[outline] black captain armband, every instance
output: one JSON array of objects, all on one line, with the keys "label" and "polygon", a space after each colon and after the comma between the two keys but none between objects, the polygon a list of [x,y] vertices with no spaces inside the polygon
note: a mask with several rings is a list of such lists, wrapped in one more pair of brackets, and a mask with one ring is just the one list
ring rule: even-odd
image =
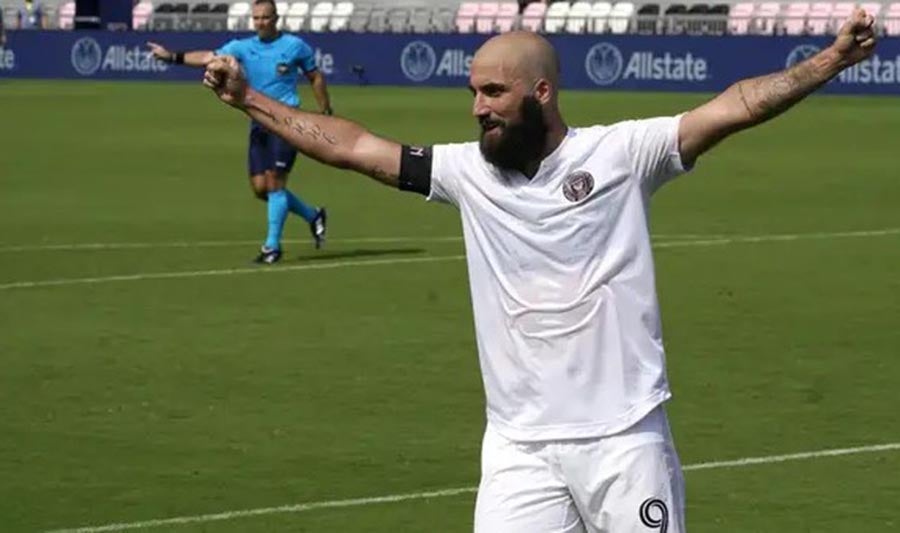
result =
[{"label": "black captain armband", "polygon": [[416,192],[426,196],[430,194],[431,187],[432,165],[432,147],[428,146],[413,146],[403,145],[401,151],[401,159],[399,179],[399,190]]}]

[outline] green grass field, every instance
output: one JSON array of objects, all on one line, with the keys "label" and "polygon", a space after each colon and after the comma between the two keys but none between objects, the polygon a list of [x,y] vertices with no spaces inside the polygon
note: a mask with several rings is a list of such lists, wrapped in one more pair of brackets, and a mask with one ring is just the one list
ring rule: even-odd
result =
[{"label": "green grass field", "polygon": [[[474,493],[384,502],[352,500],[476,486],[483,403],[457,212],[300,158],[292,178],[294,191],[330,209],[330,242],[316,253],[299,218],[289,221],[287,257],[277,268],[255,269],[248,264],[265,232],[265,205],[251,198],[245,175],[246,121],[195,84],[3,82],[0,88],[0,532],[41,531],[126,524],[152,531],[199,532],[469,532]],[[815,97],[780,119],[722,144],[691,173],[657,193],[653,214],[659,288],[675,399],[668,405],[677,443],[685,465],[900,442],[897,383],[900,372],[900,100],[885,98]],[[687,471],[688,523],[691,532],[879,532],[900,530],[900,448],[883,451]],[[474,138],[469,97],[465,89],[332,88],[337,111],[397,140],[421,143]],[[572,92],[564,96],[563,108],[573,126],[680,112],[706,96]],[[279,512],[235,513],[311,503]],[[152,522],[175,517],[195,517],[181,522]]]}]

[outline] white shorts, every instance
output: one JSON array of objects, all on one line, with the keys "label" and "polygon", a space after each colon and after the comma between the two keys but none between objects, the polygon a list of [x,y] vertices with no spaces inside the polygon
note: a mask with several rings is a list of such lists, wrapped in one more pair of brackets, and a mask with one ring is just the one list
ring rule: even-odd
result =
[{"label": "white shorts", "polygon": [[618,434],[601,438],[534,442],[514,442],[504,438],[488,425],[482,446],[482,474],[476,504],[474,529],[476,533],[684,533],[684,484],[681,467],[673,443],[664,408],[660,405],[638,423]]}]

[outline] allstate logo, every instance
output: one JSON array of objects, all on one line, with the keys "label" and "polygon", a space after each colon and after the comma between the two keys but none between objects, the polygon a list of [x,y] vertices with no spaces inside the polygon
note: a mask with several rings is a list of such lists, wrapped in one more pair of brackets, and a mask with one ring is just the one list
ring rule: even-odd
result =
[{"label": "allstate logo", "polygon": [[71,63],[76,72],[83,76],[89,76],[93,74],[100,68],[102,61],[102,49],[96,40],[89,37],[79,39],[75,42],[71,50]]},{"label": "allstate logo", "polygon": [[412,81],[421,82],[426,80],[431,77],[434,72],[437,65],[437,59],[434,49],[427,43],[423,41],[413,41],[405,46],[400,56],[401,68],[405,76]]},{"label": "allstate logo", "polygon": [[787,69],[819,53],[821,49],[817,46],[809,44],[804,44],[796,47],[788,54],[785,65]]},{"label": "allstate logo", "polygon": [[588,52],[585,59],[585,69],[588,76],[595,84],[604,86],[613,84],[619,79],[624,65],[624,60],[622,54],[618,48],[611,44],[603,42],[594,45]]}]

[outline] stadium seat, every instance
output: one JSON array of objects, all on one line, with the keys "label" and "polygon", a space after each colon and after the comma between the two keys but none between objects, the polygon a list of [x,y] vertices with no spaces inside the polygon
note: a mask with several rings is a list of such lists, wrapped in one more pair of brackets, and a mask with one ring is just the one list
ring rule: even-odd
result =
[{"label": "stadium seat", "polygon": [[523,30],[535,32],[539,32],[542,28],[545,14],[546,14],[547,6],[542,2],[534,2],[527,5],[521,16],[521,25]]},{"label": "stadium seat", "polygon": [[609,27],[612,33],[617,34],[622,34],[627,33],[630,25],[630,20],[636,8],[632,2],[617,2],[613,7],[609,17]]},{"label": "stadium seat", "polygon": [[[134,5],[132,12],[132,28],[136,30],[146,30],[153,11],[153,4],[149,1],[142,1]],[[62,7],[59,14],[62,15]]]},{"label": "stadium seat", "polygon": [[605,1],[600,1],[593,4],[588,19],[587,31],[590,33],[599,34],[605,33],[608,28],[608,18],[612,8],[612,3]]},{"label": "stadium seat", "polygon": [[810,5],[806,2],[792,2],[788,4],[783,20],[783,29],[785,34],[790,35],[803,35],[806,31],[807,16],[810,10]]},{"label": "stadium seat", "polygon": [[823,35],[828,33],[834,6],[831,2],[814,2],[811,6],[807,22],[807,30],[810,35]]},{"label": "stadium seat", "polygon": [[432,9],[422,6],[413,8],[410,18],[410,22],[411,32],[419,34],[430,33],[433,31],[432,20]]},{"label": "stadium seat", "polygon": [[354,13],[354,3],[347,1],[341,1],[335,5],[329,25],[329,30],[333,32],[348,30],[349,17]]},{"label": "stadium seat", "polygon": [[74,28],[74,20],[76,9],[75,1],[68,1],[60,6],[57,24],[59,29],[69,30]]},{"label": "stadium seat", "polygon": [[373,7],[367,26],[367,31],[374,33],[383,33],[387,31],[387,11],[384,7],[377,5]]},{"label": "stadium seat", "polygon": [[[242,31],[247,29],[248,25],[248,19],[250,23],[252,23],[252,19],[250,15],[251,10],[249,2],[236,2],[231,4],[228,12],[227,25],[227,29],[234,31]],[[163,6],[159,6],[156,12],[159,13],[159,9]]]},{"label": "stadium seat", "polygon": [[484,34],[489,34],[494,32],[494,26],[496,18],[499,12],[499,4],[495,2],[482,2],[478,4],[478,9],[475,20],[475,28],[477,33]]},{"label": "stadium seat", "polygon": [[519,7],[517,2],[501,2],[499,5],[499,11],[495,20],[495,29],[499,32],[507,32],[512,30],[514,26],[519,13]]},{"label": "stadium seat", "polygon": [[209,14],[211,10],[211,6],[207,3],[195,3],[190,8],[190,15],[188,28],[195,31],[199,31],[212,30],[208,27],[209,21]]},{"label": "stadium seat", "polygon": [[684,4],[671,4],[664,10],[665,20],[665,33],[673,35],[676,35],[684,33],[686,22],[686,17],[688,10],[687,6]]},{"label": "stadium seat", "polygon": [[550,5],[545,15],[544,26],[544,31],[547,33],[559,33],[564,29],[570,6],[568,2],[562,1],[560,2],[556,2]]},{"label": "stadium seat", "polygon": [[831,14],[826,33],[835,35],[845,20],[846,21],[851,15],[855,8],[855,4],[850,2],[839,2],[834,4]]},{"label": "stadium seat", "polygon": [[278,29],[282,30],[286,30],[286,16],[289,10],[290,4],[287,2],[276,2],[276,12],[279,18],[277,24]]},{"label": "stadium seat", "polygon": [[408,31],[409,27],[410,13],[409,9],[402,7],[389,9],[387,13],[387,30],[393,33],[404,33]]},{"label": "stadium seat", "polygon": [[707,34],[714,35],[724,35],[727,33],[728,25],[728,19],[731,7],[729,4],[715,4],[710,7],[708,20],[707,21],[705,30]]},{"label": "stadium seat", "polygon": [[155,7],[151,20],[151,29],[158,31],[166,31],[175,29],[174,5],[170,3],[161,3]]},{"label": "stadium seat", "polygon": [[734,5],[729,14],[728,21],[728,33],[736,35],[743,35],[748,33],[754,12],[755,4],[748,2],[742,2]]},{"label": "stadium seat", "polygon": [[775,31],[778,17],[781,11],[781,4],[776,2],[765,2],[758,5],[753,22],[754,33],[772,35]]},{"label": "stadium seat", "polygon": [[894,37],[896,36],[900,36],[900,2],[896,2],[889,5],[885,11],[884,20],[884,31],[885,35]]},{"label": "stadium seat", "polygon": [[691,5],[687,12],[686,25],[687,34],[692,35],[702,35],[706,33],[709,20],[709,16],[710,6],[707,4],[700,3]]},{"label": "stadium seat", "polygon": [[434,8],[431,12],[431,24],[433,31],[441,33],[449,33],[455,31],[455,13],[452,7],[445,5]]},{"label": "stadium seat", "polygon": [[479,4],[475,2],[464,2],[461,3],[457,12],[455,23],[456,31],[460,33],[473,33],[475,26],[475,21],[480,8]]},{"label": "stadium seat", "polygon": [[659,21],[660,7],[658,4],[643,4],[638,8],[637,15],[636,33],[640,34],[649,35],[657,33],[657,26]]},{"label": "stadium seat", "polygon": [[309,16],[309,4],[306,2],[295,2],[290,5],[284,18],[284,25],[287,30],[294,32],[301,31],[305,29],[308,14]]},{"label": "stadium seat", "polygon": [[212,6],[209,15],[211,29],[215,31],[225,31],[227,28],[227,23],[229,4],[225,3],[219,3]]},{"label": "stadium seat", "polygon": [[363,33],[367,31],[368,22],[373,8],[371,4],[367,3],[361,3],[354,6],[354,9],[352,13],[348,18],[347,25],[347,30],[358,33]]},{"label": "stadium seat", "polygon": [[320,1],[313,6],[310,15],[310,19],[309,30],[313,32],[323,32],[327,31],[329,22],[335,7],[333,3],[329,1]]},{"label": "stadium seat", "polygon": [[567,18],[565,29],[566,33],[575,34],[580,34],[585,33],[588,25],[588,19],[592,10],[592,3],[583,1],[577,1],[571,5]]}]

